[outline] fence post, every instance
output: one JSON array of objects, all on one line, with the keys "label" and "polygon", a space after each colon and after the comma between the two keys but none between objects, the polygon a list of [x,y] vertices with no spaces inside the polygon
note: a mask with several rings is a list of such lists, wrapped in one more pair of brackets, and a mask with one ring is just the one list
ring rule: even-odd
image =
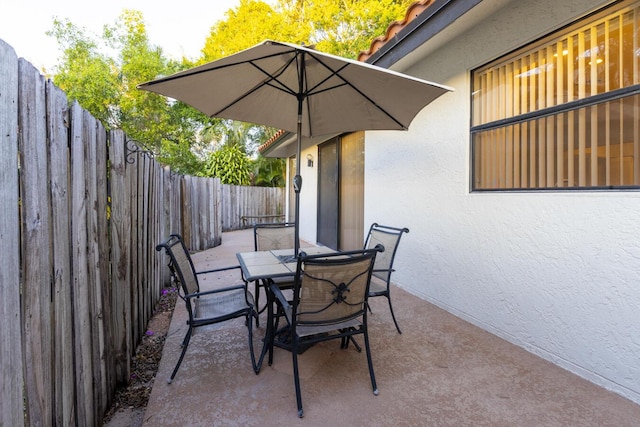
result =
[{"label": "fence post", "polygon": [[0,319],[0,352],[2,385],[0,387],[0,426],[24,426],[24,413],[23,357],[21,341],[20,304],[20,255],[18,249],[20,244],[19,227],[18,140],[18,60],[14,50],[0,39],[0,124],[0,205],[3,213],[0,217],[0,245],[4,248],[10,248],[4,254],[3,265],[0,269]]}]

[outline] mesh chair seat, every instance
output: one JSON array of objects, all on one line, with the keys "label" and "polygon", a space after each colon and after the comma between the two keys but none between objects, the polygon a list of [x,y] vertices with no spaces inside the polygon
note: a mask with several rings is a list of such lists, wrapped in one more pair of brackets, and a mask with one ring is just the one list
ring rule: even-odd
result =
[{"label": "mesh chair seat", "polygon": [[[324,334],[336,330],[352,328],[358,328],[362,326],[362,322],[358,319],[351,319],[340,322],[337,322],[329,324],[309,325],[305,325],[297,324],[296,333],[299,337],[306,337],[320,334]],[[284,314],[286,317],[289,324],[292,322],[292,307],[291,306],[284,308]]]},{"label": "mesh chair seat", "polygon": [[244,288],[240,288],[218,295],[204,296],[192,299],[194,305],[194,309],[193,313],[195,321],[204,319],[219,318],[244,312],[247,308],[247,298],[253,300],[253,296],[250,291],[245,292]]},{"label": "mesh chair seat", "polygon": [[374,276],[373,275],[371,281],[370,285],[369,296],[379,296],[387,293],[387,284],[384,280]]},{"label": "mesh chair seat", "polygon": [[329,324],[314,326],[297,326],[296,332],[299,337],[305,337],[322,334],[328,333],[332,331],[353,328],[359,328],[362,326],[362,322],[357,320],[349,320],[347,321],[341,322],[333,324]]}]

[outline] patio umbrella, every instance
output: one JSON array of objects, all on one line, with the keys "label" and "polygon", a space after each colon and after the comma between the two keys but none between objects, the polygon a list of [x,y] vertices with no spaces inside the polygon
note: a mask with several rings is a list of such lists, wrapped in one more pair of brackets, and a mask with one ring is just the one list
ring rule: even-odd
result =
[{"label": "patio umbrella", "polygon": [[297,137],[296,174],[293,180],[295,195],[295,254],[299,248],[299,200],[302,181],[300,174],[301,138],[364,130],[406,130],[416,114],[428,104],[451,88],[364,63],[316,51],[312,48],[281,42],[266,40],[258,45],[227,57],[184,71],[139,85],[138,88],[167,96],[181,101],[212,117],[224,118],[264,125],[296,133]]}]

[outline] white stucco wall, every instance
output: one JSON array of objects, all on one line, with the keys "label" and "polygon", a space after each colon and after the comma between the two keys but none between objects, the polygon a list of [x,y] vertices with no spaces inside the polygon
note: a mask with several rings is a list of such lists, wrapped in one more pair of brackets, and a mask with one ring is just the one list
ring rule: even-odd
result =
[{"label": "white stucco wall", "polygon": [[411,229],[399,247],[394,283],[473,323],[604,387],[640,404],[640,191],[605,192],[469,193],[470,70],[593,10],[601,2],[582,0],[519,0],[504,9],[493,11],[486,20],[477,24],[404,72],[454,87],[456,92],[444,95],[420,113],[407,132],[367,132],[365,158],[365,224],[377,222]]},{"label": "white stucco wall", "polygon": [[[316,243],[317,239],[317,199],[318,177],[317,171],[318,161],[318,150],[316,145],[301,152],[301,165],[300,173],[303,179],[302,189],[300,195],[300,224],[299,233],[300,239],[312,243]],[[307,166],[307,154],[313,155],[314,163],[313,167]],[[289,177],[295,175],[294,171]],[[294,210],[294,207],[289,208]]]}]

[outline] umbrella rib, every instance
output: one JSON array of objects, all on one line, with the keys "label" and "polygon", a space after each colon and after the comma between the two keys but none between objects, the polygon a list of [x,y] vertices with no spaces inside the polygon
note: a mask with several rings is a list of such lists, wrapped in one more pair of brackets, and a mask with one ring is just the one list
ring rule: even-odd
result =
[{"label": "umbrella rib", "polygon": [[[282,82],[278,79],[291,64],[295,59],[295,55],[276,73],[272,74],[265,70],[261,67],[252,61],[249,63],[265,75],[268,78],[261,84],[267,85],[275,89],[277,89],[295,96],[297,93]],[[278,85],[271,84],[274,80]]]},{"label": "umbrella rib", "polygon": [[[254,62],[256,61],[245,61],[265,75],[267,78],[249,90],[242,94],[242,95],[211,115],[212,118],[219,115],[226,110],[265,85],[292,95],[297,94],[289,88],[277,78],[289,67],[289,66],[295,57],[291,57],[293,58],[285,64],[281,69],[272,75],[261,67]],[[272,81],[277,82],[279,86],[272,84]],[[259,59],[267,58],[266,56]]]},{"label": "umbrella rib", "polygon": [[235,62],[214,67],[204,69],[187,71],[173,75],[161,78],[156,79],[152,81],[144,83],[138,86],[153,86],[161,83],[165,83],[171,81],[210,72],[215,71],[226,68],[237,66],[241,64],[250,63],[255,66],[254,62],[278,56],[282,56],[282,52],[277,52],[279,53],[275,53],[243,61]]},{"label": "umbrella rib", "polygon": [[[332,73],[322,81],[316,85],[308,92],[307,96],[310,96],[324,92],[347,85],[353,89],[364,98],[368,101],[380,111],[404,129],[408,129],[405,125],[399,121],[384,108],[360,90],[349,81],[339,74],[351,64],[345,64],[337,70],[335,70],[328,65],[320,58],[314,55],[310,52],[307,53],[312,56],[324,67]],[[333,76],[335,76],[344,82],[342,85],[336,85],[311,94],[311,92]]]}]

